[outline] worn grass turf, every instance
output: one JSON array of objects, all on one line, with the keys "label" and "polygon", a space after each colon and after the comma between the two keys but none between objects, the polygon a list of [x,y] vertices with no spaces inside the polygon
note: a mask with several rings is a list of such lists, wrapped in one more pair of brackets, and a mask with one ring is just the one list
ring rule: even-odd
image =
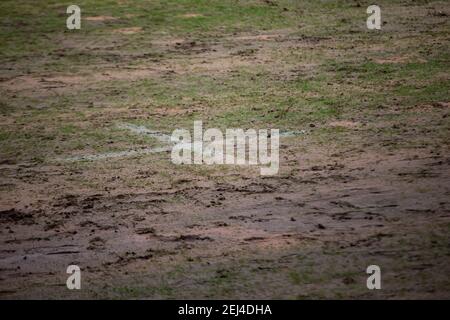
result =
[{"label": "worn grass turf", "polygon": [[[70,1],[29,1],[0,1],[0,173],[1,271],[0,294],[5,297],[170,298],[298,298],[449,297],[448,261],[449,195],[449,1],[379,1],[383,24],[380,32],[366,29],[368,1],[303,1],[281,0],[77,1],[82,11],[82,30],[66,30],[66,9]],[[143,126],[169,135],[175,127],[192,129],[194,119],[203,121],[204,127],[273,128],[305,134],[282,138],[280,174],[272,178],[261,178],[256,167],[204,166],[173,166],[167,153],[146,154],[140,150],[161,145],[155,138],[119,127],[124,124]],[[66,265],[77,261],[85,272],[85,290],[75,294],[64,289]],[[374,293],[365,289],[366,266],[381,263],[386,290]],[[99,161],[65,161],[86,155],[107,155]]]}]

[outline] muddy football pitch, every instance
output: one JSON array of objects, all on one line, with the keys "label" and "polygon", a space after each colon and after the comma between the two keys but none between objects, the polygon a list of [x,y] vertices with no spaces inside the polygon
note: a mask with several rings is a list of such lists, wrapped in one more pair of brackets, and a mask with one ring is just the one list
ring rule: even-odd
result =
[{"label": "muddy football pitch", "polygon": [[[138,0],[16,1],[0,1],[0,299],[377,299],[450,298],[450,1],[376,0],[381,10],[381,28],[368,29],[368,1],[216,0]],[[223,133],[230,128],[279,130],[279,162],[276,174],[262,175],[261,166],[195,163],[181,165],[171,161],[173,131],[185,129],[192,133],[196,120]],[[77,265],[81,273],[81,289],[69,290],[67,267]],[[367,268],[373,264],[381,270],[381,289],[369,289]],[[67,7],[75,3],[80,9],[81,28],[69,29]]]}]

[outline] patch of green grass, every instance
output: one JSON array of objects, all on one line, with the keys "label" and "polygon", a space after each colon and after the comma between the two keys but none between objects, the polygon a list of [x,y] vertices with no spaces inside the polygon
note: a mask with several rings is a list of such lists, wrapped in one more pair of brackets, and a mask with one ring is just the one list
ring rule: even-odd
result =
[{"label": "patch of green grass", "polygon": [[63,134],[72,134],[80,130],[80,128],[78,128],[75,126],[71,124],[69,124],[61,127],[60,130]]},{"label": "patch of green grass", "polygon": [[288,273],[288,274],[291,281],[294,285],[299,285],[311,283],[314,280],[310,271],[301,271],[303,272],[296,271],[292,271]]},{"label": "patch of green grass", "polygon": [[450,101],[450,81],[436,81],[426,84],[419,85],[417,84],[406,84],[398,86],[395,90],[396,95],[404,98],[404,101],[408,101],[412,104],[425,103],[437,102],[442,101]]}]

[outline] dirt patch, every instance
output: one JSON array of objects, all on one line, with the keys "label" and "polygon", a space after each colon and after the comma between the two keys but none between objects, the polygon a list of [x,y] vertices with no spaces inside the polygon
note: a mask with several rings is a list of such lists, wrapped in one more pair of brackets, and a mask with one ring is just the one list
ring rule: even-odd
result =
[{"label": "dirt patch", "polygon": [[130,34],[135,34],[141,32],[143,30],[142,27],[131,27],[127,28],[115,29],[114,32],[117,33],[129,35]]},{"label": "dirt patch", "polygon": [[374,61],[379,64],[396,64],[415,63],[424,63],[428,62],[424,59],[420,58],[416,58],[409,56],[393,56],[391,57],[379,59],[375,59]]},{"label": "dirt patch", "polygon": [[180,15],[180,17],[188,19],[191,18],[203,17],[203,15],[202,14],[194,13],[188,13],[186,14]]},{"label": "dirt patch", "polygon": [[19,211],[15,209],[10,209],[8,210],[4,210],[0,211],[0,223],[32,223],[32,216],[30,213],[26,213]]},{"label": "dirt patch", "polygon": [[334,121],[329,123],[329,126],[334,127],[340,127],[344,128],[353,129],[357,128],[361,126],[361,123],[357,122],[342,120],[340,121]]},{"label": "dirt patch", "polygon": [[100,70],[95,73],[82,76],[78,75],[74,76],[59,75],[35,77],[31,75],[19,76],[7,81],[0,83],[0,88],[3,88],[13,92],[22,92],[22,94],[31,96],[36,95],[51,94],[67,92],[68,90],[81,89],[87,85],[104,81],[119,80],[137,80],[153,76],[157,74],[167,72],[168,68],[150,68],[108,69]]},{"label": "dirt patch", "polygon": [[[424,153],[401,153],[389,156],[368,154],[351,156],[343,154],[335,160],[346,164],[308,165],[304,158],[300,173],[284,177],[235,181],[229,175],[227,183],[198,184],[192,177],[164,191],[134,192],[125,188],[111,192],[87,193],[81,189],[62,197],[52,197],[37,201],[31,205],[45,208],[45,214],[35,215],[32,224],[28,223],[30,216],[19,209],[9,209],[0,213],[2,225],[13,233],[2,233],[0,237],[3,242],[1,266],[4,277],[15,281],[2,282],[3,288],[9,290],[8,296],[24,295],[19,286],[24,285],[13,274],[22,273],[21,279],[52,279],[52,274],[43,275],[42,271],[59,272],[60,265],[70,264],[74,259],[83,266],[86,277],[94,279],[119,267],[133,274],[144,268],[147,273],[158,272],[159,264],[185,264],[187,260],[213,264],[248,257],[249,252],[259,252],[252,265],[260,270],[278,270],[279,266],[289,267],[296,256],[312,248],[332,247],[350,254],[371,246],[376,250],[390,250],[387,244],[402,238],[406,230],[423,230],[428,224],[430,229],[437,220],[444,224],[449,222],[448,190],[442,190],[431,198],[422,188],[441,188],[446,185],[449,162],[442,157],[430,158]],[[373,253],[379,259],[387,259],[386,264],[396,257]],[[314,184],[305,183],[314,179]]]},{"label": "dirt patch", "polygon": [[262,42],[282,40],[282,39],[287,40],[292,31],[291,29],[282,29],[278,30],[274,30],[266,33],[260,33],[256,34],[252,33],[236,34],[231,37],[226,38],[231,41],[246,42],[257,42],[261,41]]},{"label": "dirt patch", "polygon": [[99,22],[106,21],[117,20],[117,18],[110,16],[92,16],[90,17],[84,17],[84,20],[91,21]]}]

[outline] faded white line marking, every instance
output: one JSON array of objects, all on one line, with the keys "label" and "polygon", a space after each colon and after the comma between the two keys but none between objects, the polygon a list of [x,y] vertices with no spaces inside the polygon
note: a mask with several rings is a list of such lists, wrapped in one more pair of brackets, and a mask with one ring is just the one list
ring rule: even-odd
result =
[{"label": "faded white line marking", "polygon": [[[129,150],[112,152],[108,152],[96,154],[75,156],[63,158],[57,158],[56,161],[67,161],[71,162],[80,161],[89,161],[102,160],[112,158],[118,158],[159,153],[168,152],[172,150],[173,143],[171,141],[171,136],[167,134],[149,129],[145,126],[141,126],[128,123],[122,123],[117,125],[117,128],[128,130],[133,133],[140,135],[145,135],[156,139],[160,142],[164,144],[164,146],[158,147],[147,148],[136,150]],[[301,130],[297,131],[287,131],[280,133],[280,137],[290,137],[302,135],[309,133],[305,130]]]}]

